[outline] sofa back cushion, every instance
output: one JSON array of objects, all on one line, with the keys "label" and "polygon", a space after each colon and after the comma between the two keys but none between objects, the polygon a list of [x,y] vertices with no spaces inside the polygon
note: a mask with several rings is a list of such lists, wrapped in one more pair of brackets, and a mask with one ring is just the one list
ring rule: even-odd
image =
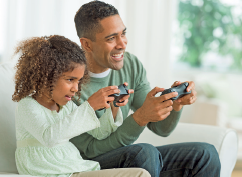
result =
[{"label": "sofa back cushion", "polygon": [[12,95],[14,92],[14,64],[12,63],[2,63],[4,64],[0,64],[0,172],[18,173],[17,172],[15,161],[16,140],[15,129],[15,111],[17,103],[12,101]]}]

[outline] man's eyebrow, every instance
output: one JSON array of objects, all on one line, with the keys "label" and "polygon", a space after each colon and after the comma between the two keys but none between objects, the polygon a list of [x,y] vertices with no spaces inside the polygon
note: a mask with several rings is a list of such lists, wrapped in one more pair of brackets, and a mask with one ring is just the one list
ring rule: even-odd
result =
[{"label": "man's eyebrow", "polygon": [[[118,33],[115,33],[111,34],[105,37],[105,39],[109,38],[109,37],[118,35]],[[124,32],[128,29],[126,27],[122,32]]]}]

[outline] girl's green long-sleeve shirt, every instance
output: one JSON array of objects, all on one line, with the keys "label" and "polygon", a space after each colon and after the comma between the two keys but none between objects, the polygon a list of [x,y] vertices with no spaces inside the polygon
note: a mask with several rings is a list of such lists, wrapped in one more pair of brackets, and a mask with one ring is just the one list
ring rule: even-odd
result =
[{"label": "girl's green long-sleeve shirt", "polygon": [[18,171],[20,174],[51,177],[69,177],[73,172],[91,171],[100,170],[99,163],[91,160],[84,160],[80,155],[78,149],[68,140],[85,132],[89,133],[88,135],[96,139],[104,139],[113,132],[122,124],[122,115],[119,111],[114,122],[111,109],[109,108],[102,117],[98,119],[93,109],[86,100],[81,106],[77,107],[71,100],[65,105],[60,108],[59,112],[52,111],[41,105],[31,97],[26,97],[19,101],[16,111],[16,123],[15,121],[16,130],[17,148],[15,154],[16,163]]},{"label": "girl's green long-sleeve shirt", "polygon": [[[139,126],[135,121],[132,116],[133,115],[128,115],[130,110],[135,111],[140,108],[145,100],[146,96],[151,89],[148,81],[146,76],[146,72],[141,62],[133,55],[127,52],[124,55],[124,65],[122,69],[118,70],[111,70],[108,76],[101,78],[97,78],[91,77],[89,83],[82,87],[81,96],[80,100],[73,101],[78,105],[82,104],[85,101],[94,93],[100,89],[109,86],[115,85],[117,86],[124,83],[124,82],[128,82],[128,89],[134,89],[134,94],[130,95],[129,101],[126,106],[121,107],[122,112],[124,121],[122,125],[118,129],[105,139],[101,140],[94,139],[93,137],[86,133],[85,133],[70,140],[79,150],[83,158],[91,159],[97,156],[118,148],[124,146],[132,144],[139,136],[142,132],[146,126]],[[167,136],[173,131],[176,126],[178,122],[180,117],[181,111],[177,112],[173,110],[169,116],[165,120],[157,122],[151,122],[147,124],[148,128],[155,133],[161,136]],[[104,113],[104,109],[103,111],[96,111],[97,116],[100,117]]]}]

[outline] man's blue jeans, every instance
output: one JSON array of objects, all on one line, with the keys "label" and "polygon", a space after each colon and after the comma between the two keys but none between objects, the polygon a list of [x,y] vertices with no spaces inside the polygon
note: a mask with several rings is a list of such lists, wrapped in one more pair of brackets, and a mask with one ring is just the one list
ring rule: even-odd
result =
[{"label": "man's blue jeans", "polygon": [[206,143],[192,142],[190,143],[181,143],[155,147],[149,144],[135,144],[119,148],[94,158],[91,160],[97,161],[101,164],[101,169],[117,168],[138,167],[146,169],[150,173],[152,177],[188,177],[192,176],[197,177],[220,177],[220,172],[221,166],[218,154],[214,146]]}]

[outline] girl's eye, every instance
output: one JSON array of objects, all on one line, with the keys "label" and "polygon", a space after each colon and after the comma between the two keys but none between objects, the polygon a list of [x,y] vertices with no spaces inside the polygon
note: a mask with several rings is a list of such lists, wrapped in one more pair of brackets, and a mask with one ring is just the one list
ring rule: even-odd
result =
[{"label": "girl's eye", "polygon": [[82,81],[82,79],[78,80],[78,83],[81,83]]},{"label": "girl's eye", "polygon": [[71,82],[74,80],[72,79],[66,79]]}]

